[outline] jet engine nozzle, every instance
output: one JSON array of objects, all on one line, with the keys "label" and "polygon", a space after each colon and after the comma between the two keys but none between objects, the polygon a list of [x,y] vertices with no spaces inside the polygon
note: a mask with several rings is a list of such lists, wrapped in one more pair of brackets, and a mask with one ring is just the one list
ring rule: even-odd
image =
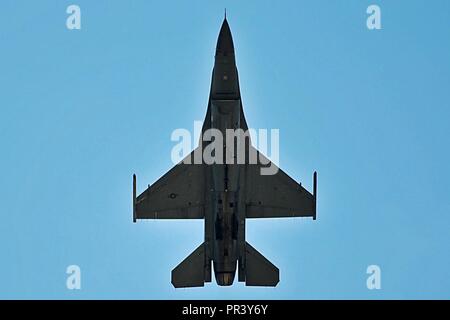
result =
[{"label": "jet engine nozzle", "polygon": [[235,272],[216,272],[215,275],[216,281],[219,286],[228,286],[232,285],[234,280],[235,274]]}]

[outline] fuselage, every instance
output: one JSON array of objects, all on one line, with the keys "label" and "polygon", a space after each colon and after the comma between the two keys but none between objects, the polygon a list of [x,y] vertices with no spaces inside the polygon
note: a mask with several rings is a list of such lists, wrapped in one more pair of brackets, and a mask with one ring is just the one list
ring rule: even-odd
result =
[{"label": "fuselage", "polygon": [[[227,139],[223,139],[223,147],[224,165],[209,165],[213,183],[213,189],[211,202],[213,210],[214,229],[213,252],[212,257],[216,282],[220,285],[232,285],[236,271],[238,258],[238,237],[239,219],[238,215],[239,191],[239,166],[235,164],[227,164],[225,159],[226,151],[225,144]],[[235,60],[234,48],[231,33],[227,21],[225,20],[220,31],[216,50],[209,105],[211,129],[217,129],[222,133],[222,137],[226,137],[226,130],[242,128],[241,119],[241,105],[238,75]]]}]

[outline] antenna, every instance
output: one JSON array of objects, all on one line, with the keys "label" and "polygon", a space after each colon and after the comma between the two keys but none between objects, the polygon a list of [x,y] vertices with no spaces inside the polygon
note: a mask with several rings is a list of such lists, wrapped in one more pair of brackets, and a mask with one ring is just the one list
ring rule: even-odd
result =
[{"label": "antenna", "polygon": [[224,18],[226,21],[226,7],[224,10]]}]

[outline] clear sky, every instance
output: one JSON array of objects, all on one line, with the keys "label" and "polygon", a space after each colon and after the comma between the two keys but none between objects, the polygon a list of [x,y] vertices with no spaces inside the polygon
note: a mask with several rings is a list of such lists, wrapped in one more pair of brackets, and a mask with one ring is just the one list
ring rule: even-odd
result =
[{"label": "clear sky", "polygon": [[[152,299],[229,298],[271,299],[336,298],[450,298],[450,150],[450,2],[446,0],[382,1],[215,1],[22,1],[2,0],[0,6],[0,298],[148,298]],[[236,282],[232,287],[219,287],[213,282],[202,288],[175,290],[170,283],[170,271],[203,241],[203,221],[142,221],[132,224],[132,173],[137,173],[139,192],[171,168],[172,130],[179,128],[192,129],[194,120],[203,120],[206,109],[216,40],[225,8],[233,34],[245,114],[250,128],[280,128],[280,166],[311,191],[312,171],[319,172],[318,218],[247,221],[247,241],[280,268],[280,284],[275,288],[252,288]],[[367,30],[366,8],[371,4],[379,4],[382,14],[382,30]],[[81,266],[81,291],[66,289],[66,266],[74,264]],[[74,3],[81,7],[81,30],[66,29],[66,7]],[[366,289],[366,267],[373,264],[381,266],[381,290]]]}]

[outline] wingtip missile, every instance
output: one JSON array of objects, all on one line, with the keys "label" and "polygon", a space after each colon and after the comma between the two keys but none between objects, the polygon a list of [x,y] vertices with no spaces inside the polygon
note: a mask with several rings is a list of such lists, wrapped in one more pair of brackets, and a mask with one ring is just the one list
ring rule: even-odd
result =
[{"label": "wingtip missile", "polygon": [[313,220],[316,220],[317,202],[317,172],[315,171],[313,175],[313,187],[314,205]]},{"label": "wingtip missile", "polygon": [[133,223],[136,223],[136,176],[137,175],[133,174]]}]

